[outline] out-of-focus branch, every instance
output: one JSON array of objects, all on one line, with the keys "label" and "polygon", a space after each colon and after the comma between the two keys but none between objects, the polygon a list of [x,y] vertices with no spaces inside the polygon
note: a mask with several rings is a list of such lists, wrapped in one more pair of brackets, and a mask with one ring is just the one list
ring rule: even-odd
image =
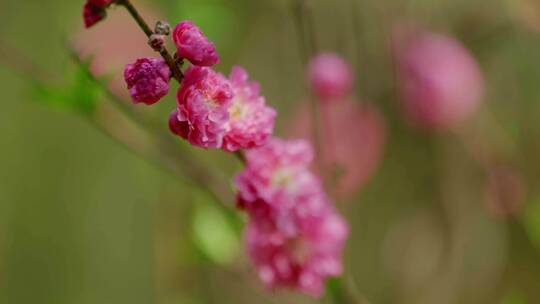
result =
[{"label": "out-of-focus branch", "polygon": [[[93,113],[86,116],[89,122],[104,134],[113,139],[131,152],[160,169],[173,175],[184,183],[198,187],[205,192],[222,206],[230,213],[234,210],[224,202],[230,201],[233,197],[226,180],[217,173],[212,172],[205,167],[187,151],[183,150],[174,139],[157,129],[156,125],[135,111],[128,104],[113,93],[92,74],[86,64],[70,49],[72,59],[78,67],[84,70],[90,80],[95,81],[106,94],[108,100],[113,102],[114,106],[107,103],[100,103]],[[51,74],[37,65],[20,51],[7,45],[0,43],[1,64],[28,79],[43,80],[52,78]]]},{"label": "out-of-focus branch", "polygon": [[[314,27],[313,15],[311,5],[307,0],[298,0],[294,3],[293,12],[295,22],[299,36],[299,46],[304,67],[307,67],[310,59],[318,52],[317,48],[316,35]],[[325,171],[320,128],[320,111],[318,101],[315,95],[308,88],[310,104],[310,112],[312,124],[313,138],[317,156],[317,165],[324,178],[325,175]]]}]

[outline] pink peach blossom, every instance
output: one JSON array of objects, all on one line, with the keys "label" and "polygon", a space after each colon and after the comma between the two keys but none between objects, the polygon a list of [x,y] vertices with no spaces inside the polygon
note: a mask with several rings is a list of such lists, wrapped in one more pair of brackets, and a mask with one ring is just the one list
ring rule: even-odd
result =
[{"label": "pink peach blossom", "polygon": [[202,66],[212,66],[219,63],[219,57],[212,42],[211,42],[193,22],[187,20],[179,23],[175,28],[172,35],[173,40],[177,48],[178,53],[181,57],[186,59],[195,65]]},{"label": "pink peach blossom", "polygon": [[287,141],[275,138],[271,138],[264,146],[246,151],[246,167],[243,172],[238,175],[236,179],[236,184],[240,191],[239,194],[241,199],[248,203],[261,199],[266,202],[279,202],[281,198],[286,198],[296,194],[300,191],[306,191],[314,187],[319,189],[319,182],[308,169],[313,157],[313,150],[307,141],[301,140],[293,140]]},{"label": "pink peach blossom", "polygon": [[[367,102],[346,99],[338,102],[321,104],[320,108],[321,116],[319,120],[320,124],[320,135],[323,142],[322,149],[322,162],[325,168],[324,173],[328,175],[332,183],[333,194],[338,195],[342,199],[348,199],[364,187],[376,171],[383,157],[386,137],[385,122],[383,117],[375,107]],[[288,125],[289,135],[295,138],[300,137],[312,138],[313,132],[309,107],[305,105],[296,110],[292,116]]]},{"label": "pink peach blossom", "polygon": [[206,67],[191,66],[185,73],[185,77],[177,94],[178,115],[177,116],[179,122],[187,125],[185,129],[188,131],[178,134],[187,140],[193,145],[204,148],[221,148],[223,140],[229,120],[229,109],[233,95],[231,87],[228,80],[222,75]]},{"label": "pink peach blossom", "polygon": [[344,244],[348,234],[348,227],[344,220],[329,207],[318,213],[303,217],[295,222],[297,233],[293,235],[286,235],[277,230],[262,229],[256,219],[251,219],[246,231],[245,238],[248,254],[253,261],[261,279],[268,288],[286,287],[300,290],[315,297],[320,297],[324,290],[324,280],[331,276],[339,276],[342,272],[342,266],[341,257]]},{"label": "pink peach blossom", "polygon": [[308,79],[312,89],[320,99],[327,101],[328,100],[337,100],[346,96],[351,90],[353,82],[353,74],[350,67],[341,57],[334,53],[322,53],[311,60],[308,69]]},{"label": "pink peach blossom", "polygon": [[471,116],[480,106],[484,89],[483,78],[479,67],[475,60],[466,48],[459,42],[451,37],[434,33],[421,32],[413,34],[406,38],[406,41],[397,47],[397,56],[399,84],[403,105],[407,117],[413,124],[427,128],[440,129],[449,129],[455,127]]},{"label": "pink peach blossom", "polygon": [[246,167],[236,178],[236,185],[239,190],[237,200],[238,206],[242,208],[262,226],[280,230],[283,234],[292,235],[298,232],[295,223],[298,217],[316,213],[326,208],[329,203],[319,178],[308,169],[313,158],[313,152],[311,146],[304,140],[293,140],[287,141],[273,138],[264,146],[246,151]]},{"label": "pink peach blossom", "polygon": [[223,149],[227,151],[236,151],[240,149],[248,149],[260,146],[265,143],[268,137],[272,134],[276,115],[276,111],[272,108],[266,105],[265,98],[259,95],[259,85],[255,82],[249,81],[247,72],[243,69],[239,67],[233,67],[229,80],[231,84],[233,92],[233,99],[231,107],[229,109],[230,119],[227,133],[224,138]]},{"label": "pink peach blossom", "polygon": [[168,83],[171,77],[171,72],[169,67],[163,59],[159,58],[139,58],[135,63],[126,65],[124,72],[124,77],[128,87],[131,96],[134,103],[143,103],[150,105],[157,102],[169,92],[169,85]]}]

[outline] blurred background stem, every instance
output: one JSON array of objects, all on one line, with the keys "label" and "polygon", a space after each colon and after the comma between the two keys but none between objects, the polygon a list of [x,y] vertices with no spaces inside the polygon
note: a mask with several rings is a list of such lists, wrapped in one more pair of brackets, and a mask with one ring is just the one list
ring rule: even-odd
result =
[{"label": "blurred background stem", "polygon": [[[299,47],[304,69],[307,69],[310,60],[318,53],[316,37],[314,26],[312,8],[308,1],[302,0],[296,0],[293,6],[293,13],[298,34]],[[317,166],[326,185],[326,178],[322,145],[322,136],[320,130],[320,116],[319,101],[313,93],[311,89],[307,87],[307,94],[309,99],[312,134],[312,140],[313,140],[316,152]]]}]

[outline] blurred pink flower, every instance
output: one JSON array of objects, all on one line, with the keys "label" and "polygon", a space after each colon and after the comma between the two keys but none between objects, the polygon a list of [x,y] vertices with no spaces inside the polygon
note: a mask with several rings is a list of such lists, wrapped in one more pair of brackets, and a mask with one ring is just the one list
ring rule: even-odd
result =
[{"label": "blurred pink flower", "polygon": [[238,189],[238,205],[246,211],[250,217],[250,222],[246,232],[246,242],[248,253],[255,264],[263,282],[268,288],[286,287],[298,289],[314,296],[319,296],[323,293],[324,281],[327,277],[340,275],[342,271],[341,254],[348,231],[347,223],[338,215],[324,192],[319,178],[308,170],[313,157],[313,151],[308,142],[301,140],[284,140],[273,138],[264,146],[247,151],[246,156],[246,168],[236,177],[236,185]]},{"label": "blurred pink flower", "polygon": [[179,134],[193,145],[204,148],[221,148],[223,137],[226,131],[229,118],[229,109],[232,98],[232,90],[228,80],[222,75],[209,68],[204,67],[190,66],[186,72],[185,77],[177,94],[178,114],[178,121],[183,124],[187,124],[184,129],[188,132]]},{"label": "blurred pink flower", "polygon": [[166,62],[160,58],[139,58],[135,63],[126,65],[124,73],[124,77],[128,87],[129,91],[134,103],[144,103],[150,105],[156,103],[169,92],[169,81],[171,77],[171,72]]},{"label": "blurred pink flower", "polygon": [[455,127],[471,116],[477,109],[481,102],[484,89],[483,78],[478,65],[475,60],[464,46],[454,39],[440,34],[430,33],[415,33],[406,38],[404,43],[397,44],[397,58],[399,82],[403,106],[408,117],[412,123],[426,128],[447,129]]},{"label": "blurred pink flower", "polygon": [[348,232],[348,227],[344,220],[330,208],[320,213],[305,217],[296,222],[298,233],[293,236],[284,235],[279,230],[271,231],[264,229],[252,218],[247,228],[245,238],[248,254],[256,266],[260,278],[268,288],[286,287],[300,290],[315,297],[320,297],[324,291],[324,280],[330,276],[339,276],[342,272],[341,255]]},{"label": "blurred pink flower", "polygon": [[214,46],[196,25],[194,23],[188,20],[179,23],[174,29],[172,37],[180,56],[188,60],[195,65],[204,66],[212,66],[219,63],[219,57]]},{"label": "blurred pink flower", "polygon": [[287,141],[275,138],[271,138],[264,146],[246,151],[246,167],[243,172],[238,175],[236,179],[236,184],[240,191],[239,195],[242,200],[246,202],[251,202],[255,201],[259,198],[271,204],[278,202],[283,198],[290,197],[300,191],[304,191],[308,190],[308,185],[317,187],[319,183],[313,183],[314,177],[308,170],[310,164],[313,158],[313,152],[312,148],[307,141],[301,140],[293,140]]},{"label": "blurred pink flower", "polygon": [[[322,142],[323,163],[332,185],[332,190],[342,198],[347,198],[360,189],[366,183],[376,170],[383,156],[386,133],[384,120],[375,107],[362,103],[349,100],[344,100],[337,103],[325,103],[320,106],[321,117],[320,122],[320,127]],[[293,137],[302,137],[313,138],[310,110],[307,106],[303,106],[293,115],[288,127]]]},{"label": "blurred pink flower", "polygon": [[320,99],[325,101],[330,100],[334,100],[344,98],[350,92],[353,82],[353,73],[349,65],[340,57],[336,54],[332,53],[322,53],[312,59],[308,68],[308,80],[312,89]]},{"label": "blurred pink flower", "polygon": [[83,10],[83,18],[84,24],[86,28],[90,28],[91,27],[106,17],[106,12],[104,8],[100,7],[98,7],[89,2],[88,2],[84,5]]},{"label": "blurred pink flower", "polygon": [[239,67],[233,67],[231,74],[229,79],[233,90],[233,101],[229,111],[230,120],[227,133],[224,138],[223,149],[227,151],[236,151],[240,149],[247,149],[256,147],[264,144],[273,131],[276,114],[275,110],[265,104],[265,98],[259,95],[259,85],[255,82],[249,81],[247,72],[243,69]]}]

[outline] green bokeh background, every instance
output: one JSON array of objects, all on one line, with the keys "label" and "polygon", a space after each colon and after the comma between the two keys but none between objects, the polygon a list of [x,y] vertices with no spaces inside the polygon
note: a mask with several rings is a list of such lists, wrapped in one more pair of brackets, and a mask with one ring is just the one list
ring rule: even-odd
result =
[{"label": "green bokeh background", "polygon": [[[540,32],[522,20],[518,9],[529,1],[497,0],[422,1],[358,0],[359,32],[352,31],[351,0],[313,1],[318,39],[322,49],[337,50],[347,59],[361,67],[357,91],[380,108],[387,119],[388,136],[385,157],[378,171],[365,188],[344,208],[352,229],[346,255],[348,274],[355,279],[356,286],[372,303],[501,304],[540,303],[540,163],[540,123]],[[48,107],[31,93],[28,79],[1,64],[0,83],[2,107],[0,115],[0,303],[12,304],[159,303],[314,303],[310,298],[287,292],[274,294],[264,290],[244,257],[234,231],[206,195],[154,167],[99,132],[77,113]],[[487,79],[486,107],[515,143],[516,154],[510,162],[522,172],[528,190],[522,210],[512,219],[495,219],[486,212],[483,185],[486,175],[452,134],[432,135],[412,130],[403,123],[391,91],[391,68],[385,47],[391,27],[403,16],[440,31],[451,33],[464,42],[479,60]],[[215,41],[224,61],[217,69],[227,72],[232,64],[243,64],[258,79],[269,102],[280,110],[279,134],[285,134],[289,111],[305,100],[303,71],[291,9],[293,1],[160,0],[156,1],[132,0],[154,8],[170,21],[192,18]],[[70,64],[62,39],[80,30],[81,1],[1,0],[0,5],[0,39],[26,55],[61,80]],[[234,159],[216,152],[191,151],[215,166]],[[480,127],[488,142],[498,141],[498,132]],[[165,115],[173,101],[171,97],[155,111]],[[231,175],[239,165],[222,166]],[[362,56],[358,58],[355,43],[360,43]]]}]

